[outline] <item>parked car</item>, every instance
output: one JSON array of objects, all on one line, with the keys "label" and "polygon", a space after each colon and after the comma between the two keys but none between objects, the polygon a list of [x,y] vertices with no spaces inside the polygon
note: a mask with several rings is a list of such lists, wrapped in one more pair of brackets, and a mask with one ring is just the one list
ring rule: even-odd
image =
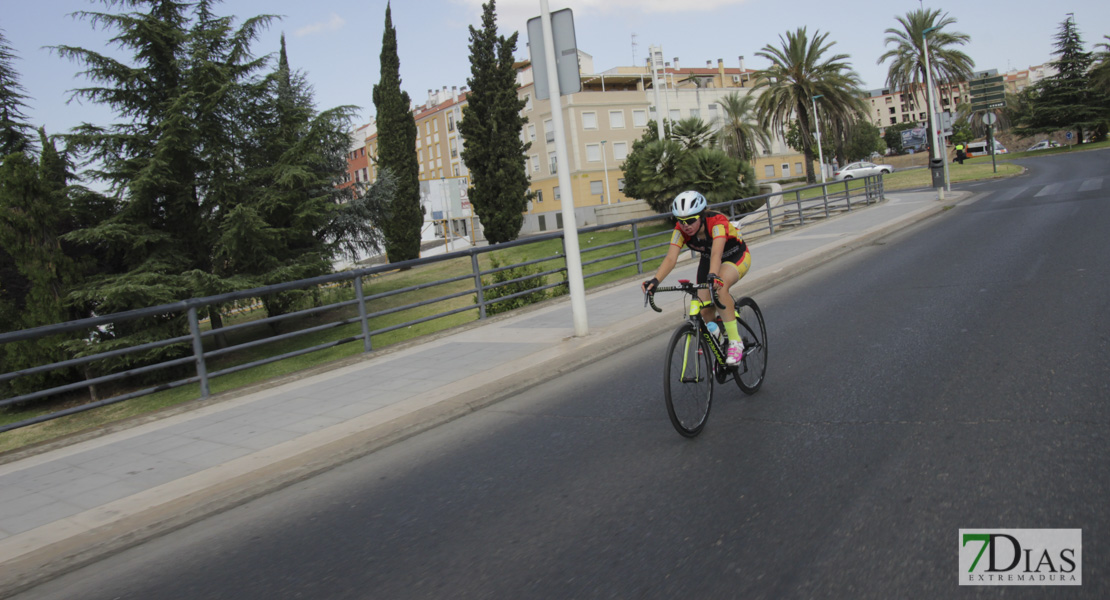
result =
[{"label": "parked car", "polygon": [[[989,156],[987,149],[988,145],[986,141],[977,141],[968,143],[966,149],[966,153],[969,158],[981,156]],[[1008,153],[1007,149],[995,140],[994,144],[995,154],[999,155]]]},{"label": "parked car", "polygon": [[1040,150],[1058,147],[1061,145],[1056,142],[1051,140],[1042,140],[1030,147],[1026,150],[1027,152]]},{"label": "parked car", "polygon": [[832,173],[834,180],[843,180],[882,174],[888,174],[894,172],[894,167],[887,164],[877,164],[864,161],[850,163]]}]

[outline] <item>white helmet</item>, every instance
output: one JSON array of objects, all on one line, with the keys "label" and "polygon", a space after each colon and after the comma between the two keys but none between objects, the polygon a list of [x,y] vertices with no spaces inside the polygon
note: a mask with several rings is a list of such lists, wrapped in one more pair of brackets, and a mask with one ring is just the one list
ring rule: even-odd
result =
[{"label": "white helmet", "polygon": [[677,218],[683,218],[693,216],[699,214],[707,208],[707,200],[702,194],[696,191],[691,190],[680,193],[675,199],[672,204],[672,214]]}]

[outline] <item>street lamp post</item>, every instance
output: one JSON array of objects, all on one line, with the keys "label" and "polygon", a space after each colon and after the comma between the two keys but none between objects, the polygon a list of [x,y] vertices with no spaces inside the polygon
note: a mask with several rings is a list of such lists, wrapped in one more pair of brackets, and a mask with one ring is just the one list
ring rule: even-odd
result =
[{"label": "street lamp post", "polygon": [[611,199],[609,185],[607,164],[606,149],[607,140],[603,140],[600,142],[601,146],[601,152],[603,164],[604,175],[603,175],[605,187],[605,192],[606,204],[611,204]]},{"label": "street lamp post", "polygon": [[822,184],[826,184],[826,179],[823,158],[823,152],[821,146],[821,140],[819,124],[819,118],[817,112],[816,99],[823,97],[823,95],[814,95],[811,99],[813,104],[814,112],[814,121],[816,129],[817,144],[819,153],[819,164],[821,172],[821,178]]},{"label": "street lamp post", "polygon": [[[941,156],[942,150],[939,144],[938,135],[938,124],[937,117],[934,105],[934,93],[933,89],[929,53],[927,39],[929,33],[938,27],[931,27],[923,30],[922,34],[925,59],[927,104],[930,127],[931,144],[933,151],[930,158]],[[938,189],[938,199],[944,201],[944,190],[943,186]],[[932,169],[932,164],[930,159],[930,169]]]}]

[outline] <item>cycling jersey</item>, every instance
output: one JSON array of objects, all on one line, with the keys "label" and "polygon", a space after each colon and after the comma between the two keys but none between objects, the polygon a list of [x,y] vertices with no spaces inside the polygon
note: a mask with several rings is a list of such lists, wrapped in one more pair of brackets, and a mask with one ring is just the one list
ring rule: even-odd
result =
[{"label": "cycling jersey", "polygon": [[726,239],[725,247],[722,252],[722,262],[731,262],[735,263],[741,260],[747,250],[746,244],[738,229],[734,226],[724,214],[713,211],[706,211],[704,219],[708,235],[703,239],[693,236],[687,236],[681,229],[681,224],[676,224],[670,243],[681,248],[685,245],[695,251],[701,253],[703,261],[710,258],[713,240],[722,237]]}]

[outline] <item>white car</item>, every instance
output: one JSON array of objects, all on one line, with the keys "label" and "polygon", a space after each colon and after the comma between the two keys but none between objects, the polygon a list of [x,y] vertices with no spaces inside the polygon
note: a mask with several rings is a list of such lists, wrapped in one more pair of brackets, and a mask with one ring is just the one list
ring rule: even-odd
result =
[{"label": "white car", "polygon": [[888,174],[894,172],[894,167],[886,164],[877,164],[864,161],[850,163],[833,173],[833,180],[844,180],[882,174]]},{"label": "white car", "polygon": [[1043,140],[1038,142],[1026,150],[1027,152],[1034,151],[1042,150],[1052,148],[1059,147],[1059,144],[1054,141],[1048,140]]}]

